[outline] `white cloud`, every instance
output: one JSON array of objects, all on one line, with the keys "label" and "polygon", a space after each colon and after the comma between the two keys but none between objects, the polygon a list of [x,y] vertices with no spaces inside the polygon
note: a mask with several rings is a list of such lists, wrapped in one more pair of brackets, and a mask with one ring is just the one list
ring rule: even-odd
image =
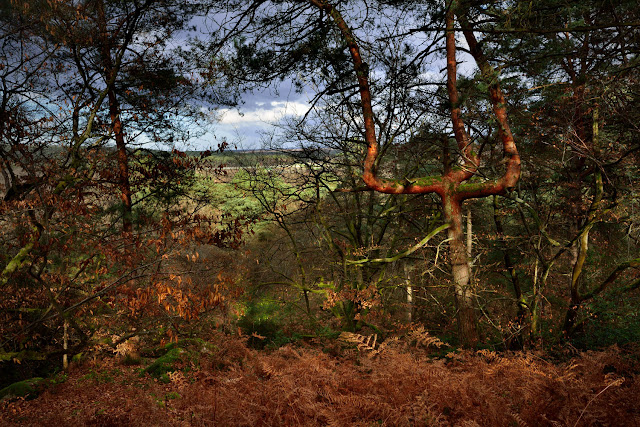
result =
[{"label": "white cloud", "polygon": [[304,114],[311,108],[309,104],[300,102],[282,101],[271,101],[268,108],[264,108],[265,103],[255,103],[260,107],[254,110],[241,113],[234,109],[225,109],[219,110],[221,124],[234,125],[238,125],[274,123],[286,116],[295,116]]}]

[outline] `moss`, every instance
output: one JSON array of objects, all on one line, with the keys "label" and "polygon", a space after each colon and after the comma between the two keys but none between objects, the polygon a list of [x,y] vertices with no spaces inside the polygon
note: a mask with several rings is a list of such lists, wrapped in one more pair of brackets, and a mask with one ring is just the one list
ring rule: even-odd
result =
[{"label": "moss", "polygon": [[124,374],[121,370],[117,369],[105,369],[98,371],[91,369],[89,373],[83,376],[83,380],[91,380],[99,384],[114,383],[116,377],[120,377]]},{"label": "moss", "polygon": [[3,285],[7,283],[9,276],[17,270],[21,268],[34,246],[34,242],[30,242],[22,248],[21,248],[17,255],[8,263],[0,275],[0,283]]},{"label": "moss", "polygon": [[156,360],[142,372],[148,373],[156,377],[160,377],[168,372],[174,371],[175,369],[173,365],[177,362],[180,361],[187,352],[185,349],[179,347],[175,347],[168,350],[164,355],[160,357]]},{"label": "moss", "polygon": [[480,182],[468,182],[458,185],[458,193],[465,192],[476,192],[485,190],[489,186],[495,184],[490,181],[484,181]]},{"label": "moss", "polygon": [[165,400],[172,400],[181,398],[181,396],[179,393],[175,392],[170,392],[165,395]]},{"label": "moss", "polygon": [[49,378],[47,382],[49,385],[53,385],[65,383],[68,379],[68,374],[64,373],[65,372],[61,372]]},{"label": "moss", "polygon": [[5,388],[0,391],[0,399],[10,398],[25,397],[34,397],[38,395],[39,389],[44,379],[40,377],[37,377],[29,379],[14,383]]},{"label": "moss", "polygon": [[425,177],[421,177],[412,179],[411,181],[414,185],[423,186],[430,186],[435,184],[442,183],[442,177],[436,176],[427,176]]},{"label": "moss", "polygon": [[0,353],[0,362],[16,361],[21,362],[25,360],[44,360],[47,358],[44,354],[33,351],[27,350],[19,352],[14,352]]},{"label": "moss", "polygon": [[[143,353],[157,358],[154,362],[145,369],[141,370],[140,375],[149,374],[163,381],[167,379],[166,373],[178,370],[176,364],[188,361],[197,364],[199,355],[210,353],[217,349],[215,345],[201,339],[193,338],[181,340],[176,343],[170,343],[162,347],[154,349],[146,349]],[[190,368],[184,368],[185,371]]]}]

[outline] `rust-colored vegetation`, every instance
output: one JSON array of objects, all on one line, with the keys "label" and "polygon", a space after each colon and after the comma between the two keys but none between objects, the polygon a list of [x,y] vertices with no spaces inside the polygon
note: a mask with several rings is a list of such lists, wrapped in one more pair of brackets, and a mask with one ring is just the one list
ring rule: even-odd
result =
[{"label": "rust-colored vegetation", "polygon": [[613,347],[605,351],[581,353],[563,361],[536,353],[498,353],[486,350],[439,352],[437,357],[424,350],[395,339],[373,355],[362,348],[358,350],[346,340],[285,346],[268,353],[247,348],[244,340],[219,335],[197,356],[177,362],[165,376],[158,378],[140,372],[142,366],[129,366],[121,359],[100,357],[73,365],[69,375],[55,377],[36,400],[3,401],[0,422],[4,425],[217,425],[225,426],[298,425],[480,426],[512,426],[637,425],[640,419],[637,403],[640,387],[638,381],[638,351],[626,351]]}]

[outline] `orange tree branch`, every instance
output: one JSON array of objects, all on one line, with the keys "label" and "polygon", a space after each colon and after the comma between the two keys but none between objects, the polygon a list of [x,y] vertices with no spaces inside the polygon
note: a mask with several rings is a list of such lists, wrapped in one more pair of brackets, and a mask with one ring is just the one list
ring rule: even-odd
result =
[{"label": "orange tree branch", "polygon": [[507,118],[506,101],[500,86],[499,73],[490,64],[476,38],[471,25],[464,12],[456,11],[460,24],[464,28],[463,33],[469,46],[469,50],[480,70],[482,76],[489,88],[489,93],[492,106],[498,125],[498,133],[503,145],[503,149],[506,160],[506,171],[500,179],[488,182],[484,188],[470,188],[461,192],[462,198],[483,197],[490,194],[503,194],[509,189],[514,187],[519,179],[521,169],[520,158],[513,135],[510,129]]},{"label": "orange tree branch", "polygon": [[325,11],[332,19],[340,31],[350,53],[354,69],[356,73],[361,100],[361,105],[365,130],[365,141],[368,147],[364,165],[363,179],[367,187],[375,191],[386,193],[396,194],[442,192],[442,177],[433,177],[423,178],[413,181],[405,181],[382,179],[377,176],[376,163],[379,153],[379,145],[376,137],[374,116],[371,99],[371,93],[368,78],[369,71],[368,66],[362,59],[358,43],[350,28],[344,20],[339,11],[332,5],[322,0],[310,0],[311,4]]},{"label": "orange tree branch", "polygon": [[456,85],[457,81],[456,45],[455,38],[454,22],[455,18],[454,11],[454,2],[452,2],[449,7],[446,14],[446,38],[447,80],[447,90],[449,99],[451,106],[451,120],[455,138],[459,149],[465,158],[465,163],[463,167],[452,168],[446,172],[446,178],[453,182],[460,183],[472,177],[477,171],[479,160],[476,153],[473,152],[470,138],[464,127],[464,123],[462,119],[459,96]]}]

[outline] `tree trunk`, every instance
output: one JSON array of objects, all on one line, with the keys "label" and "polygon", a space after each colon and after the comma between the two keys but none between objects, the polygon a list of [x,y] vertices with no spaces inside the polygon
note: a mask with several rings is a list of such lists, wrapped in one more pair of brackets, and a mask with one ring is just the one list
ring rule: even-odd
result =
[{"label": "tree trunk", "polygon": [[[576,243],[575,252],[575,258],[571,276],[570,291],[570,303],[566,313],[563,328],[563,333],[566,338],[570,337],[573,332],[577,321],[579,308],[584,301],[581,288],[584,280],[583,276],[584,266],[587,257],[590,231],[598,220],[603,201],[604,190],[602,172],[598,169],[596,164],[596,170],[594,174],[594,194],[583,229]],[[592,145],[595,151],[599,152],[599,111],[596,105],[593,111],[592,138]]]},{"label": "tree trunk", "polygon": [[[132,206],[128,157],[124,135],[124,131],[120,116],[120,104],[113,86],[108,91],[109,112],[113,134],[116,143],[118,171],[118,183],[122,205],[122,213],[123,233],[126,235],[131,235],[133,230],[132,223]],[[114,66],[111,54],[112,43],[108,33],[103,1],[96,2],[100,26],[101,48],[101,60],[104,70],[105,81],[111,81],[114,75],[117,71]]]},{"label": "tree trunk", "polygon": [[450,226],[448,230],[449,250],[456,304],[458,329],[461,345],[468,348],[475,348],[479,342],[472,287],[470,281],[470,265],[463,231],[461,205],[460,201],[453,197],[443,197],[443,204],[445,215],[445,220]]},{"label": "tree trunk", "polygon": [[466,227],[466,233],[467,255],[469,261],[470,271],[473,267],[473,240],[472,221],[472,217],[471,210],[467,208]]},{"label": "tree trunk", "polygon": [[68,340],[69,336],[68,333],[68,329],[69,323],[67,319],[64,320],[63,329],[63,349],[64,351],[62,363],[63,363],[63,370],[66,371],[68,370],[68,356],[67,352],[68,348]]},{"label": "tree trunk", "polygon": [[406,286],[406,291],[407,313],[407,318],[409,324],[413,321],[413,288],[411,284],[411,281],[409,277],[409,272],[406,262],[403,263],[404,275]]},{"label": "tree trunk", "polygon": [[109,96],[110,112],[116,144],[117,152],[118,171],[119,173],[118,178],[123,211],[123,232],[127,235],[131,235],[133,231],[132,222],[132,204],[129,172],[128,155],[124,138],[124,132],[119,115],[120,107],[114,90],[110,90],[108,96]]},{"label": "tree trunk", "polygon": [[[470,267],[467,255],[462,226],[461,204],[463,200],[503,194],[515,187],[520,175],[520,158],[507,119],[506,100],[500,86],[499,72],[492,67],[475,37],[473,29],[466,16],[466,10],[458,11],[458,2],[452,1],[446,13],[447,90],[451,109],[451,123],[462,161],[459,166],[451,169],[445,155],[445,174],[440,177],[424,177],[412,180],[403,180],[380,178],[377,173],[379,161],[380,147],[376,137],[376,128],[368,78],[369,68],[362,60],[357,40],[339,12],[330,4],[322,0],[310,0],[310,2],[331,16],[349,50],[358,83],[367,152],[364,162],[363,181],[369,190],[391,194],[426,194],[435,193],[441,196],[446,221],[449,225],[450,253],[457,308],[457,315],[461,344],[467,347],[475,347],[479,339],[474,309],[473,295],[470,285]],[[498,132],[506,159],[506,168],[503,177],[479,183],[460,185],[476,174],[480,160],[469,135],[465,130],[456,83],[457,68],[455,27],[454,23],[456,13],[471,54],[488,86],[493,112],[498,124]]]},{"label": "tree trunk", "polygon": [[[542,298],[540,281],[538,279],[539,263],[539,259],[536,257],[534,268],[533,281],[533,293],[531,305],[531,315],[530,336],[530,340],[536,345],[537,342],[541,335],[540,325],[541,317],[541,310]],[[539,239],[538,246],[541,244]]]}]

